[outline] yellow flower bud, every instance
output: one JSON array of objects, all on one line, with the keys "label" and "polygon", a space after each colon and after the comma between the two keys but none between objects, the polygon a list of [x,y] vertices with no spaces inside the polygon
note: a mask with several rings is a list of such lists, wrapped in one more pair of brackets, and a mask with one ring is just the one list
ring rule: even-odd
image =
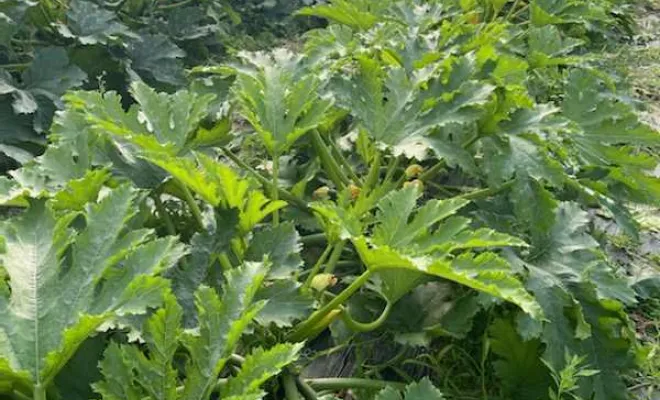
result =
[{"label": "yellow flower bud", "polygon": [[350,184],[348,187],[352,201],[358,198],[361,192],[361,189],[357,186],[354,184]]},{"label": "yellow flower bud", "polygon": [[323,273],[317,275],[313,278],[311,283],[311,287],[318,291],[322,291],[326,289],[334,286],[338,281],[337,277],[332,274]]},{"label": "yellow flower bud", "polygon": [[418,177],[424,170],[424,169],[421,165],[417,164],[411,164],[406,168],[405,173],[406,177],[409,179]]},{"label": "yellow flower bud", "polygon": [[321,186],[314,191],[312,196],[314,200],[325,200],[329,199],[330,188],[327,186]]}]

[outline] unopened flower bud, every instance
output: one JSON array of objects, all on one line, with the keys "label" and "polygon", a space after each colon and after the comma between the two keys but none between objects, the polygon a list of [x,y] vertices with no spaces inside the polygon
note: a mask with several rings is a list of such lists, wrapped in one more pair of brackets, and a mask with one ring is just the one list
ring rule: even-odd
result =
[{"label": "unopened flower bud", "polygon": [[321,186],[314,191],[312,196],[314,200],[325,200],[329,199],[330,188],[327,186]]},{"label": "unopened flower bud", "polygon": [[413,164],[409,166],[408,166],[405,171],[405,177],[409,179],[418,177],[424,170],[424,169],[421,165],[417,164]]},{"label": "unopened flower bud", "polygon": [[326,289],[335,286],[338,280],[337,277],[332,274],[323,273],[317,275],[313,278],[311,283],[311,287],[318,291],[322,291]]},{"label": "unopened flower bud", "polygon": [[361,192],[361,191],[360,187],[359,187],[354,184],[350,184],[348,187],[352,201],[358,198]]}]

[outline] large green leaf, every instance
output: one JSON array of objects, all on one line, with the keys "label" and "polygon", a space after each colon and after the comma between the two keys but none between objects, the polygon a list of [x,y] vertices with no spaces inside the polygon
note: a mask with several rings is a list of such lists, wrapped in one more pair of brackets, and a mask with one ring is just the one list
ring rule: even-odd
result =
[{"label": "large green leaf", "polygon": [[503,382],[507,396],[512,398],[541,399],[545,398],[550,381],[549,371],[541,360],[542,346],[541,341],[537,339],[526,341],[519,336],[513,323],[503,319],[498,319],[488,329],[490,347],[493,353],[498,356],[498,360],[493,363],[497,375]]},{"label": "large green leaf", "polygon": [[16,114],[34,114],[33,127],[38,133],[49,129],[54,112],[60,107],[60,98],[67,90],[80,86],[87,78],[85,72],[71,62],[65,49],[61,47],[40,47],[35,50],[34,59],[27,69],[21,74],[21,84],[17,83],[8,73],[3,73],[0,77],[0,94],[11,94],[13,98],[12,108]]},{"label": "large green leaf", "polygon": [[[237,236],[238,222],[238,213],[236,209],[225,211],[216,210],[215,226],[209,226],[206,230],[194,234],[190,241],[190,253],[185,262],[180,263],[168,271],[168,276],[172,281],[172,289],[184,312],[183,323],[186,328],[191,328],[197,324],[197,312],[194,302],[194,295],[198,287],[206,282],[209,282],[210,272],[220,268],[218,261],[220,255],[231,250],[231,241]],[[262,261],[262,258],[253,261]]]},{"label": "large green leaf", "polygon": [[148,130],[154,134],[160,143],[171,143],[177,148],[181,148],[188,140],[190,135],[204,117],[208,107],[215,96],[210,94],[200,96],[188,91],[179,91],[172,95],[157,92],[142,82],[135,82],[131,87],[132,93],[135,99],[140,105],[140,115]]},{"label": "large green leaf", "polygon": [[353,28],[366,30],[372,27],[378,20],[377,16],[373,15],[366,7],[360,7],[360,3],[365,3],[365,1],[356,3],[345,0],[334,0],[329,4],[323,4],[312,7],[307,7],[298,11],[298,15],[303,15],[321,17]]},{"label": "large green leaf", "polygon": [[75,39],[84,45],[105,44],[127,37],[137,37],[127,26],[118,21],[116,13],[103,9],[93,2],[81,0],[74,0],[69,3],[69,7],[67,11],[67,19],[66,24],[63,23],[57,24],[58,31],[62,36]]},{"label": "large green leaf", "polygon": [[275,226],[268,226],[255,232],[246,253],[245,258],[250,261],[260,261],[267,257],[272,266],[269,274],[269,278],[283,279],[289,279],[298,273],[303,261],[300,255],[302,248],[300,241],[300,237],[293,223],[286,222]]},{"label": "large green leaf", "polygon": [[[102,323],[118,315],[142,313],[146,308],[158,305],[168,282],[153,275],[170,267],[184,252],[173,238],[153,239],[151,232],[145,230],[125,231],[126,224],[133,214],[136,194],[125,185],[111,192],[96,205],[91,205],[85,213],[54,214],[50,204],[35,200],[26,213],[3,224],[2,231],[6,244],[3,264],[8,273],[11,292],[0,295],[0,338],[1,356],[15,373],[26,372],[37,390],[44,390],[79,346]],[[84,227],[75,229],[73,223],[78,216],[84,217]]]},{"label": "large green leaf", "polygon": [[260,388],[269,378],[278,374],[282,369],[296,360],[298,356],[298,352],[302,349],[302,344],[293,344],[283,343],[266,350],[259,348],[246,357],[242,365],[239,373],[220,391],[222,398],[229,398],[232,396],[236,396],[241,399],[247,396],[259,395],[260,399],[264,394]]},{"label": "large green leaf", "polygon": [[645,124],[641,123],[632,106],[623,99],[618,99],[605,89],[606,83],[593,74],[582,70],[575,70],[569,75],[566,90],[566,95],[562,104],[563,114],[574,121],[580,129],[578,136],[573,134],[572,139],[584,160],[592,164],[600,165],[625,164],[635,165],[638,158],[634,156],[630,148],[624,147],[612,147],[616,145],[637,145],[656,146],[660,145],[660,134]]},{"label": "large green leaf", "polygon": [[[324,85],[324,75],[310,69],[303,57],[279,48],[271,53],[241,53],[244,64],[228,69],[237,76],[233,91],[241,106],[243,115],[260,135],[267,150],[272,154],[278,155],[290,148],[297,139],[323,122],[329,109],[333,103],[332,97],[318,96]],[[214,70],[201,69],[210,72]]]},{"label": "large green leaf", "polygon": [[[224,291],[221,297],[212,289],[203,285],[194,293],[199,325],[195,331],[184,331],[182,326],[183,310],[172,295],[165,299],[165,305],[148,319],[144,327],[145,353],[137,346],[129,344],[121,345],[111,344],[106,351],[101,366],[104,380],[95,385],[95,390],[108,400],[147,398],[157,400],[196,399],[209,399],[216,388],[218,377],[248,326],[265,303],[253,301],[256,293],[267,273],[267,268],[261,263],[248,263],[225,274]],[[269,350],[258,350],[246,358],[241,371],[223,390],[227,395],[246,394],[261,394],[259,387],[270,377],[295,360],[301,345],[282,344]],[[179,361],[177,351],[183,346],[187,349],[185,372],[181,380],[175,367]]]},{"label": "large green leaf", "polygon": [[[358,236],[352,239],[354,245],[366,267],[380,275],[385,296],[393,302],[418,284],[424,274],[440,277],[515,303],[535,318],[541,317],[541,310],[533,298],[524,288],[507,262],[495,253],[487,252],[478,255],[467,251],[453,256],[454,251],[475,248],[482,249],[511,246],[525,246],[524,242],[516,238],[486,229],[471,230],[467,218],[448,218],[466,205],[467,201],[461,199],[431,200],[413,212],[420,194],[415,188],[410,187],[388,194],[379,203],[373,237]],[[437,223],[446,218],[442,225]]]},{"label": "large green leaf", "polygon": [[187,54],[184,51],[171,41],[167,36],[160,34],[144,34],[137,38],[132,40],[127,43],[128,60],[127,60],[127,69],[130,73],[134,71],[148,81],[153,82],[163,83],[175,86],[181,85],[184,81],[183,72],[183,67],[181,59]]},{"label": "large green leaf", "polygon": [[[585,397],[594,395],[597,400],[626,398],[625,385],[622,379],[623,371],[631,367],[631,350],[633,338],[623,304],[635,304],[635,293],[624,278],[616,275],[611,266],[598,250],[598,244],[589,234],[587,229],[589,216],[574,203],[560,203],[555,212],[554,223],[546,235],[546,239],[533,248],[531,261],[523,265],[529,270],[528,288],[538,300],[548,322],[543,324],[540,338],[546,345],[544,357],[557,371],[562,369],[566,363],[565,352],[584,355],[590,368],[599,370],[599,374],[580,380],[580,394]],[[537,331],[536,327],[526,326],[521,333],[529,338],[528,328],[533,332]]]},{"label": "large green leaf", "polygon": [[447,83],[437,79],[427,82],[428,78],[409,77],[404,68],[383,69],[379,63],[366,57],[359,57],[355,75],[347,75],[336,79],[334,88],[342,106],[351,111],[369,135],[378,141],[390,146],[395,146],[396,151],[420,158],[424,158],[424,154],[414,150],[421,143],[422,148],[429,147],[424,137],[431,129],[451,124],[472,122],[478,119],[486,102],[495,87],[464,78],[473,71],[466,71],[468,63],[458,60],[450,71]]},{"label": "large green leaf", "polygon": [[197,295],[197,304],[200,324],[199,329],[199,335],[188,334],[184,339],[184,343],[190,354],[190,361],[187,365],[184,384],[185,388],[181,396],[185,400],[200,399],[208,399],[210,395],[218,375],[245,330],[263,306],[263,303],[253,303],[254,296],[267,274],[267,270],[262,263],[246,263],[244,267],[234,270],[227,274],[222,300],[210,288],[201,288]]}]

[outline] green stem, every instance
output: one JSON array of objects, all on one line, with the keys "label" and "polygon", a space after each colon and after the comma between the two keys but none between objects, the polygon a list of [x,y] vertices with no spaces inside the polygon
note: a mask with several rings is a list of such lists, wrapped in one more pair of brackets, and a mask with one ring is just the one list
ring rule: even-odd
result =
[{"label": "green stem", "polygon": [[354,332],[359,332],[364,333],[373,331],[377,329],[386,321],[389,316],[392,309],[392,303],[388,300],[384,309],[380,315],[376,320],[366,323],[360,322],[353,319],[347,309],[344,309],[341,315],[342,321]]},{"label": "green stem", "polygon": [[303,244],[303,245],[308,246],[318,244],[326,243],[327,241],[326,237],[324,233],[315,233],[317,234],[312,234],[304,236],[303,235],[300,239]]},{"label": "green stem", "polygon": [[515,0],[504,19],[505,21],[509,21],[518,5],[520,0]]},{"label": "green stem", "polygon": [[368,389],[373,389],[377,390],[385,388],[389,386],[399,389],[404,389],[405,384],[398,382],[353,378],[317,378],[315,379],[307,379],[306,382],[308,384],[314,389],[318,391],[323,390],[338,390],[355,388]]},{"label": "green stem", "polygon": [[325,169],[325,171],[336,186],[340,190],[347,186],[350,182],[343,172],[330,152],[318,131],[315,130],[311,132],[312,143]]},{"label": "green stem", "polygon": [[341,151],[334,140],[330,139],[329,142],[335,156],[335,159],[339,161],[342,166],[347,170],[353,182],[358,185],[362,185],[362,181],[357,175],[350,164]]},{"label": "green stem", "polygon": [[46,400],[47,398],[46,393],[46,389],[41,384],[37,384],[34,389],[33,396],[33,400]]},{"label": "green stem", "polygon": [[219,255],[218,259],[223,270],[224,272],[229,271],[233,269],[233,267],[226,252],[224,252]]},{"label": "green stem", "polygon": [[176,230],[174,225],[162,202],[158,194],[154,194],[152,197],[154,201],[157,212],[160,218],[164,221],[166,229],[169,235],[176,236]]},{"label": "green stem", "polygon": [[379,174],[380,176],[381,158],[381,152],[377,151],[369,170],[367,176],[364,186],[364,190],[367,192],[374,188],[378,182]]},{"label": "green stem", "polygon": [[200,229],[204,231],[204,226],[203,217],[200,209],[192,194],[185,184],[179,181],[178,183],[184,195],[184,198],[190,209]]},{"label": "green stem", "polygon": [[161,5],[158,6],[158,9],[163,10],[171,9],[180,7],[185,6],[193,2],[195,0],[185,0],[180,2],[176,3]]},{"label": "green stem", "polygon": [[320,309],[315,312],[305,321],[299,324],[289,337],[290,340],[294,342],[298,342],[307,338],[309,334],[313,332],[316,325],[329,313],[337,308],[341,305],[367,282],[371,275],[371,270],[366,270],[346,288],[333,299]]},{"label": "green stem", "polygon": [[[237,165],[246,171],[250,175],[256,179],[262,185],[272,190],[272,181],[262,175],[227,149],[226,148],[222,148],[223,153]],[[278,192],[279,198],[285,200],[300,210],[311,213],[311,211],[307,204],[301,199],[295,196],[289,192],[281,188],[278,188]]]},{"label": "green stem", "polygon": [[400,162],[401,158],[402,157],[398,156],[393,158],[391,158],[393,159],[389,162],[385,178],[385,182],[389,182],[392,179],[395,172]]},{"label": "green stem", "polygon": [[328,262],[324,270],[325,273],[332,274],[338,262],[347,241],[342,240],[336,244]]},{"label": "green stem", "polygon": [[14,63],[12,64],[8,64],[0,65],[0,68],[7,69],[22,69],[27,68],[32,64],[28,63]]},{"label": "green stem", "polygon": [[472,192],[457,196],[454,198],[460,198],[468,200],[475,200],[490,197],[505,191],[514,185],[514,180],[511,180],[507,182],[496,188],[489,188],[478,190]]},{"label": "green stem", "polygon": [[444,159],[442,160],[441,160],[430,168],[422,173],[418,178],[422,181],[426,181],[431,179],[441,170],[446,167],[446,163]]},{"label": "green stem", "polygon": [[286,400],[303,400],[301,397],[296,385],[295,378],[290,374],[287,373],[282,376],[282,383],[284,388]]},{"label": "green stem", "polygon": [[333,247],[331,244],[328,244],[323,252],[315,264],[312,268],[307,278],[302,287],[303,292],[304,291],[308,290],[312,283],[313,279],[319,271],[323,263],[324,263]]},{"label": "green stem", "polygon": [[[273,156],[272,175],[271,200],[276,201],[279,199],[279,168],[280,164],[279,155]],[[276,209],[273,213],[273,226],[276,227],[279,225],[279,209]]]},{"label": "green stem", "polygon": [[296,382],[298,389],[302,395],[305,399],[306,400],[318,400],[318,398],[317,394],[312,387],[308,385],[304,380],[299,377],[301,376],[296,376]]}]

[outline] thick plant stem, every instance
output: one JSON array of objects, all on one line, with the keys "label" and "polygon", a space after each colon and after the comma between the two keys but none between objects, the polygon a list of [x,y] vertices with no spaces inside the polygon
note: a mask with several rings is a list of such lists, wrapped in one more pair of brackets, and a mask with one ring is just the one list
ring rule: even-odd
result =
[{"label": "thick plant stem", "polygon": [[347,186],[350,182],[348,178],[343,173],[343,172],[330,152],[319,132],[315,130],[311,132],[312,143],[320,159],[325,171],[336,186],[340,190]]},{"label": "thick plant stem", "polygon": [[446,163],[444,160],[440,160],[440,161],[424,172],[418,177],[422,181],[426,181],[433,178],[439,171],[446,167]]},{"label": "thick plant stem", "polygon": [[345,240],[342,240],[335,245],[333,251],[327,264],[324,270],[325,273],[332,274],[340,258],[345,246],[346,242]]},{"label": "thick plant stem", "polygon": [[41,384],[37,384],[34,389],[33,396],[33,400],[45,400],[47,399],[45,387],[44,388]]},{"label": "thick plant stem", "polygon": [[323,320],[326,315],[340,306],[351,296],[365,284],[366,284],[371,275],[371,271],[367,270],[350,284],[350,285],[324,306],[311,315],[307,320],[299,324],[288,339],[294,342],[304,341],[311,333],[315,332],[316,325]]},{"label": "thick plant stem", "polygon": [[318,397],[316,391],[303,380],[298,376],[296,377],[296,382],[299,392],[301,393],[305,400],[318,400]]},{"label": "thick plant stem", "polygon": [[[251,176],[257,180],[261,184],[270,190],[272,190],[272,181],[262,175],[257,171],[235,155],[230,151],[228,149],[222,148],[223,153],[237,165],[246,171]],[[311,213],[311,211],[306,202],[283,189],[277,188],[279,197],[299,209],[303,211]]]},{"label": "thick plant stem", "polygon": [[288,373],[287,373],[282,376],[282,383],[284,388],[286,400],[303,400],[300,394],[296,385],[295,378]]},{"label": "thick plant stem", "polygon": [[333,247],[331,244],[328,244],[323,252],[315,264],[312,268],[307,278],[302,287],[303,292],[304,291],[309,289],[314,278],[329,255]]},{"label": "thick plant stem", "polygon": [[305,246],[317,244],[321,244],[327,242],[327,239],[324,233],[315,233],[317,234],[312,234],[304,236],[303,235],[300,239],[301,241]]},{"label": "thick plant stem", "polygon": [[382,326],[389,316],[392,309],[392,303],[388,300],[384,309],[380,315],[376,320],[366,323],[355,321],[351,316],[347,309],[343,309],[341,316],[342,320],[348,327],[350,329],[355,332],[362,332],[362,333],[374,331],[375,330]]},{"label": "thick plant stem", "polygon": [[348,172],[350,178],[355,184],[362,185],[362,181],[357,175],[348,161],[344,156],[334,140],[329,140],[330,145],[336,158],[340,163]]},{"label": "thick plant stem", "polygon": [[340,390],[353,388],[370,389],[382,389],[391,386],[401,390],[405,385],[399,382],[395,382],[376,380],[353,378],[318,378],[316,379],[307,379],[306,383],[316,390]]},{"label": "thick plant stem", "polygon": [[204,226],[203,217],[201,211],[192,194],[185,184],[179,182],[179,185],[184,194],[184,198],[190,209],[197,223],[198,227],[202,230],[204,230]]},{"label": "thick plant stem", "polygon": [[218,259],[223,271],[227,272],[233,269],[233,267],[229,259],[228,255],[224,252],[219,255]]},{"label": "thick plant stem", "polygon": [[381,152],[377,151],[375,156],[373,160],[367,175],[363,189],[367,192],[374,188],[378,182],[379,174],[380,176],[381,158]]},{"label": "thick plant stem", "polygon": [[[271,200],[275,201],[279,200],[279,173],[280,159],[279,155],[273,155],[272,174]],[[279,211],[277,208],[273,213],[273,226],[279,226]]]}]

